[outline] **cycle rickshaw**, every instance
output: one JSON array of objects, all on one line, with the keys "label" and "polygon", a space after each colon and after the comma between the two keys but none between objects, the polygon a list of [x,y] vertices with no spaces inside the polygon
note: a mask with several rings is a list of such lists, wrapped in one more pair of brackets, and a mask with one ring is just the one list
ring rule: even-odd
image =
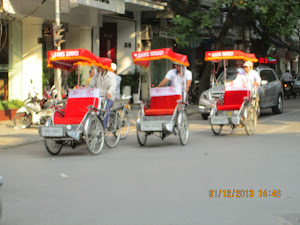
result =
[{"label": "cycle rickshaw", "polygon": [[[45,125],[38,128],[40,136],[44,137],[45,146],[48,152],[52,155],[58,155],[64,144],[69,143],[74,149],[79,141],[84,141],[86,144],[89,152],[93,155],[99,154],[103,148],[104,142],[111,147],[106,139],[102,122],[102,118],[106,112],[104,109],[102,98],[100,95],[100,89],[94,88],[79,88],[75,89],[70,89],[68,95],[67,103],[65,108],[55,107],[55,110],[52,116],[48,120]],[[70,49],[72,50],[48,51],[47,66],[50,67],[70,71],[77,68],[77,65],[99,66],[110,71],[111,59],[97,57],[92,53],[84,49]],[[109,120],[109,125],[113,124],[110,130],[110,132],[116,141],[112,144],[115,145],[120,138],[120,133],[118,130],[118,113],[112,113]],[[79,79],[80,71],[78,71],[78,87],[79,85]]]},{"label": "cycle rickshaw", "polygon": [[[188,140],[188,118],[186,109],[186,81],[184,78],[184,91],[179,87],[159,87],[151,88],[151,78],[150,73],[148,77],[150,97],[150,105],[148,106],[145,102],[141,101],[141,109],[138,115],[136,125],[138,143],[142,146],[146,145],[147,136],[158,133],[158,135],[162,140],[166,137],[171,134],[179,135],[180,144],[185,145]],[[133,52],[132,55],[134,64],[142,66],[148,67],[151,60],[167,59],[180,64],[182,70],[189,66],[189,63],[186,56],[181,54],[175,53],[170,48],[166,48],[162,49],[159,49],[147,51]],[[141,85],[141,80],[140,78],[139,89]]]},{"label": "cycle rickshaw", "polygon": [[225,88],[221,93],[220,97],[215,99],[215,102],[211,110],[208,120],[211,126],[212,130],[215,135],[219,135],[221,133],[223,125],[227,125],[234,129],[237,127],[244,127],[247,135],[252,135],[256,128],[258,118],[257,117],[257,112],[256,108],[257,102],[255,92],[254,94],[249,86],[235,87],[230,83],[226,83],[226,60],[241,60],[254,62],[258,61],[254,54],[245,53],[239,50],[227,50],[225,51],[209,51],[205,53],[205,61],[219,62],[223,59],[224,67],[224,82]]}]

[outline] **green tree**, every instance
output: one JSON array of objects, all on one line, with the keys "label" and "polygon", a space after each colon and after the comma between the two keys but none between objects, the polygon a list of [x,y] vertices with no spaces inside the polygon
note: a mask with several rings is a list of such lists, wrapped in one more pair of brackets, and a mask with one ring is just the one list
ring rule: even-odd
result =
[{"label": "green tree", "polygon": [[[299,52],[299,46],[294,45],[287,42],[290,36],[294,34],[298,35],[297,28],[299,24],[300,14],[300,6],[299,1],[291,0],[282,1],[272,0],[213,0],[209,1],[193,0],[170,0],[170,6],[175,14],[172,22],[172,26],[169,31],[172,35],[176,37],[177,44],[181,47],[186,47],[192,39],[200,39],[205,36],[211,38],[214,42],[212,50],[220,50],[224,49],[224,43],[230,29],[238,27],[250,31],[253,38],[263,41],[264,45],[272,44],[279,47],[285,47],[293,50]],[[208,88],[212,63],[207,63],[201,78],[199,95],[203,91]]]}]

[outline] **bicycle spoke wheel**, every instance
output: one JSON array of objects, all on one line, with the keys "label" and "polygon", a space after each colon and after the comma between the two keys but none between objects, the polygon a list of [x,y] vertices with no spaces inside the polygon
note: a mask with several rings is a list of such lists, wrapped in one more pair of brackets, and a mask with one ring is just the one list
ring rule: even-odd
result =
[{"label": "bicycle spoke wheel", "polygon": [[215,135],[219,135],[221,133],[222,129],[222,125],[211,125],[211,128],[213,132]]},{"label": "bicycle spoke wheel", "polygon": [[85,133],[84,131],[85,138],[85,142],[87,146],[89,151],[92,155],[96,155],[100,153],[102,151],[104,143],[104,131],[103,126],[101,121],[96,115],[92,115],[92,116],[88,118],[86,123],[85,126]]},{"label": "bicycle spoke wheel", "polygon": [[21,113],[17,113],[14,118],[13,121],[15,126],[19,128],[26,128],[30,127],[30,126],[32,123],[32,115],[30,113],[22,112]]},{"label": "bicycle spoke wheel", "polygon": [[120,118],[118,113],[114,112],[112,112],[109,119],[109,125],[107,130],[105,134],[105,145],[106,143],[107,147],[112,148],[116,147],[119,141],[121,136],[120,127]]},{"label": "bicycle spoke wheel", "polygon": [[179,113],[177,123],[179,134],[180,143],[183,145],[185,145],[187,143],[188,139],[188,133],[189,135],[188,128],[189,124],[188,123],[188,119],[186,111],[183,111]]},{"label": "bicycle spoke wheel", "polygon": [[[128,115],[125,111],[125,113],[121,112],[124,114],[121,116],[122,120],[120,126],[121,137],[119,138],[122,140],[126,138],[128,136],[130,128],[130,124]],[[123,119],[122,117],[123,115]]]},{"label": "bicycle spoke wheel", "polygon": [[247,135],[252,135],[254,132],[256,128],[257,122],[257,112],[253,106],[251,105],[246,108],[246,113],[244,123],[245,128]]},{"label": "bicycle spoke wheel", "polygon": [[46,149],[47,150],[49,154],[54,155],[58,155],[60,152],[63,146],[63,141],[56,141],[49,138],[44,138],[44,142]]}]

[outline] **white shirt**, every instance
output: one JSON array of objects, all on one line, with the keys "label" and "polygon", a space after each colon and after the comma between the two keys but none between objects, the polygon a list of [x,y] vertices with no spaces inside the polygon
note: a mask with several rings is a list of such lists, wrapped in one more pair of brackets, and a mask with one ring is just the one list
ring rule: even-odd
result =
[{"label": "white shirt", "polygon": [[284,73],[282,76],[282,81],[293,81],[293,78],[291,74],[287,72],[288,73]]},{"label": "white shirt", "polygon": [[115,98],[119,100],[121,98],[120,94],[121,96],[120,91],[120,87],[122,79],[121,76],[120,76],[116,74],[115,77],[116,75],[116,87],[115,94]]},{"label": "white shirt", "polygon": [[250,74],[243,73],[239,73],[235,79],[235,80],[232,81],[232,86],[235,88],[240,89],[244,89],[251,90],[252,93],[255,93],[256,89],[254,82],[256,82],[259,84],[261,83],[261,79],[259,75],[255,70],[252,70],[248,73]]},{"label": "white shirt", "polygon": [[184,71],[183,77],[179,75],[178,71],[176,69],[173,69],[169,70],[165,77],[165,78],[172,81],[172,86],[176,86],[174,87],[181,86],[182,88],[183,91],[184,89],[184,78],[185,76],[186,80],[192,80],[192,74],[190,70],[185,69]]},{"label": "white shirt", "polygon": [[[88,87],[95,88],[93,87],[100,88],[100,95],[105,97],[108,92],[111,96],[111,98],[110,99],[114,101],[115,97],[116,83],[116,75],[112,72],[108,71],[104,71],[104,76],[103,76],[98,73],[95,73],[90,82],[88,85]],[[99,83],[98,81],[99,79]],[[99,77],[100,76],[100,79]]]}]

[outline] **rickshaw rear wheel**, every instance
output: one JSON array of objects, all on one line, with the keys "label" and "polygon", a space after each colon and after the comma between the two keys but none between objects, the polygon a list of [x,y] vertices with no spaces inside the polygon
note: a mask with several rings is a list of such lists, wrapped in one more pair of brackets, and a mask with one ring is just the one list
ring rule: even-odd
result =
[{"label": "rickshaw rear wheel", "polygon": [[216,135],[219,135],[221,133],[223,125],[211,125],[212,132]]},{"label": "rickshaw rear wheel", "polygon": [[188,134],[189,136],[188,128],[189,124],[188,123],[188,119],[187,112],[185,111],[181,111],[178,116],[177,119],[177,123],[179,135],[179,139],[181,144],[183,145],[187,144],[188,140]]},{"label": "rickshaw rear wheel", "polygon": [[56,141],[49,138],[44,138],[44,142],[46,149],[47,150],[49,154],[54,155],[58,155],[60,152],[63,146],[64,141]]},{"label": "rickshaw rear wheel", "polygon": [[256,128],[257,122],[257,112],[253,106],[251,105],[250,105],[246,108],[246,112],[244,120],[244,124],[247,135],[252,135],[254,132]]},{"label": "rickshaw rear wheel", "polygon": [[121,125],[120,122],[120,118],[119,114],[114,111],[114,112],[111,113],[109,120],[109,124],[107,130],[107,131],[105,134],[105,144],[108,146],[106,147],[112,148],[116,147],[120,139],[121,135],[120,129]]},{"label": "rickshaw rear wheel", "polygon": [[145,146],[147,139],[147,135],[148,137],[147,133],[139,130],[137,126],[137,138],[138,142],[140,145],[141,146]]},{"label": "rickshaw rear wheel", "polygon": [[99,117],[95,115],[93,115],[88,118],[84,128],[85,142],[88,148],[88,151],[93,155],[97,155],[102,151],[104,143],[104,130],[103,125]]},{"label": "rickshaw rear wheel", "polygon": [[125,112],[122,119],[121,124],[120,131],[121,129],[121,135],[120,139],[122,140],[126,138],[128,136],[130,128],[130,124],[128,114],[129,113]]}]

